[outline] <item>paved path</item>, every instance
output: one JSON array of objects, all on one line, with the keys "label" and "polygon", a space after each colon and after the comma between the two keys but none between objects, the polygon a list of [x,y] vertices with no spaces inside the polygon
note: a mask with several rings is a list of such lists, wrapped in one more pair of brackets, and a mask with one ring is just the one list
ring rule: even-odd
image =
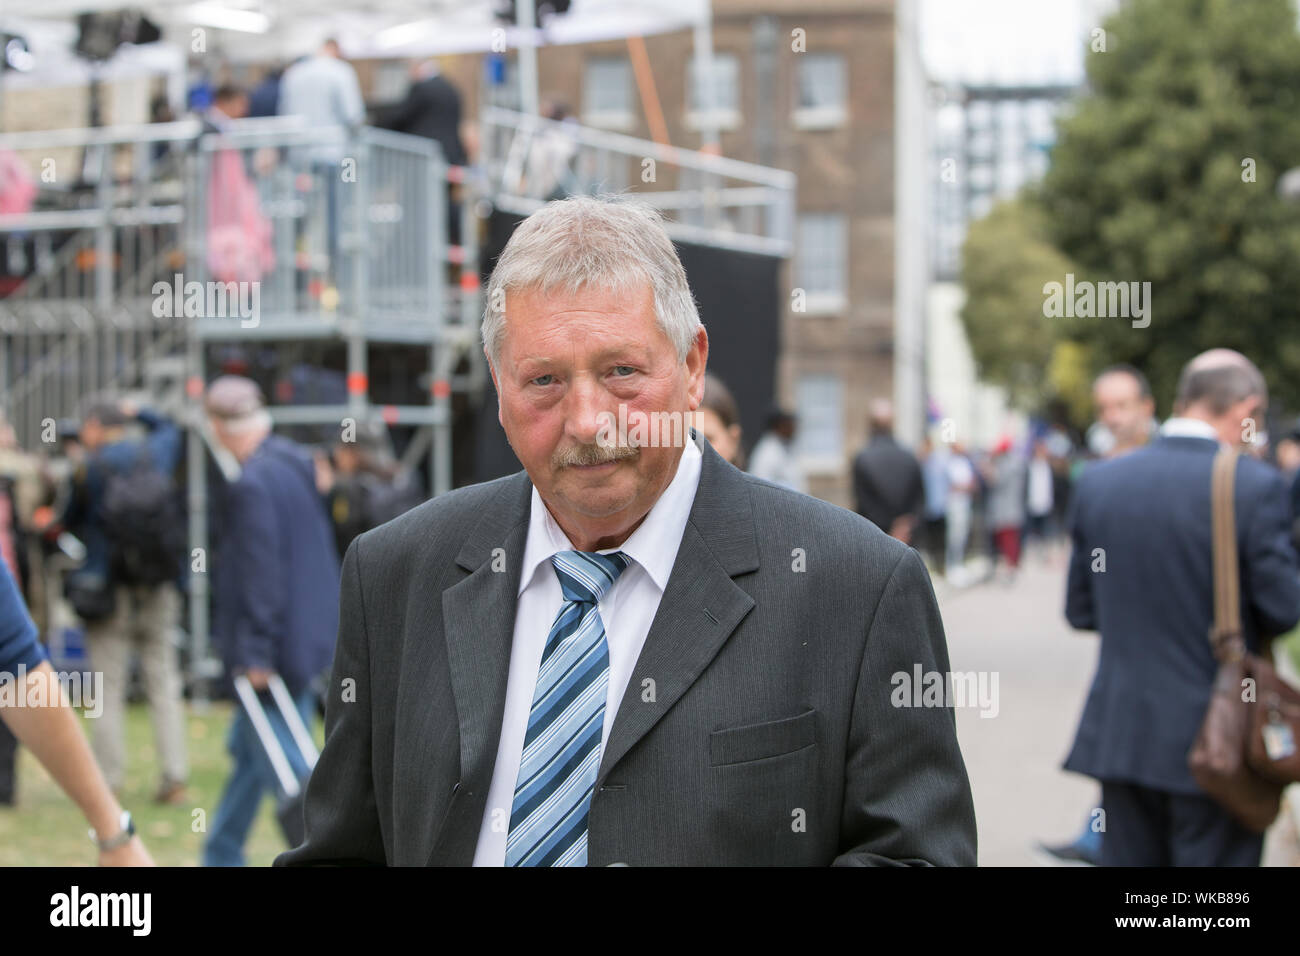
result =
[{"label": "paved path", "polygon": [[935,586],[944,618],[953,672],[987,671],[998,676],[997,716],[981,717],[979,707],[964,707],[957,710],[958,735],[972,785],[979,832],[980,865],[1048,865],[1054,861],[1036,849],[1037,841],[1068,842],[1081,828],[1091,809],[1099,804],[1099,790],[1092,780],[1059,769],[1070,746],[1095,665],[1098,643],[1093,633],[1073,631],[1064,620],[1064,554],[1048,569],[1034,557],[1013,584],[985,583],[957,591],[936,578]]}]

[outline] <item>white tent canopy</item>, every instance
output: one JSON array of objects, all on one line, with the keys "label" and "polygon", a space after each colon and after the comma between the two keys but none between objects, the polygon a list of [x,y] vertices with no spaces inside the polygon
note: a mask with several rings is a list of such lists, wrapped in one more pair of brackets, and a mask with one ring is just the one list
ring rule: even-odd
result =
[{"label": "white tent canopy", "polygon": [[539,45],[580,43],[667,32],[696,26],[709,19],[709,0],[572,0],[570,10],[531,33],[497,22],[491,0],[188,0],[160,0],[130,4],[115,0],[5,0],[0,27],[16,34],[24,21],[60,21],[67,26],[84,12],[116,12],[128,7],[140,10],[163,29],[163,43],[187,52],[192,48],[193,30],[203,28],[205,47],[235,61],[289,59],[310,52],[328,37],[336,37],[348,58],[414,57],[450,53],[479,52]]}]

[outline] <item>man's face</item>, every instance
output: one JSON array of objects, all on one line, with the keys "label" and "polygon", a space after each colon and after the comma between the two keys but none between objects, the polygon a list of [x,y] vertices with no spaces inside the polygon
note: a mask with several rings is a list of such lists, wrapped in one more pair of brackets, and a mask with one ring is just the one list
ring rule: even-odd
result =
[{"label": "man's face", "polygon": [[230,453],[234,454],[233,444],[229,433],[222,419],[209,415],[208,420],[211,429],[211,433],[217,444]]},{"label": "man's face", "polygon": [[1276,453],[1278,467],[1284,472],[1289,473],[1300,469],[1300,442],[1287,438],[1278,443]]},{"label": "man's face", "polygon": [[703,393],[708,338],[702,328],[683,362],[656,320],[649,285],[636,294],[584,289],[577,294],[528,292],[508,295],[499,364],[491,369],[499,398],[499,418],[510,443],[550,511],[578,548],[589,549],[595,541],[630,534],[670,482],[681,453],[681,446],[609,447],[610,421],[626,420],[631,433],[638,416],[667,412],[683,415],[699,406]]},{"label": "man's face", "polygon": [[1112,373],[1099,378],[1094,387],[1094,400],[1098,419],[1113,435],[1119,447],[1130,446],[1141,442],[1144,431],[1153,413],[1153,406],[1150,399],[1142,397],[1139,383],[1130,374]]},{"label": "man's face", "polygon": [[104,442],[104,434],[105,430],[97,418],[88,418],[83,421],[80,431],[80,439],[85,448],[93,452],[97,450]]}]

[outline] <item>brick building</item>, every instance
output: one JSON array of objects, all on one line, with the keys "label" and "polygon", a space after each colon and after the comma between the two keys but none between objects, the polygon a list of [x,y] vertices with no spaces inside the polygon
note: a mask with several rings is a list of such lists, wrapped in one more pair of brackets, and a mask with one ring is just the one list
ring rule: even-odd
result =
[{"label": "brick building", "polygon": [[[796,253],[787,270],[786,290],[803,290],[803,312],[788,297],[777,369],[780,399],[801,414],[799,448],[815,494],[844,505],[850,505],[849,461],[866,439],[866,410],[871,398],[894,395],[895,291],[895,24],[893,0],[714,0],[713,40],[717,120],[722,156],[793,170],[798,176]],[[543,48],[539,53],[539,93],[562,99],[584,124],[651,139],[626,41]],[[692,95],[693,35],[688,29],[644,40],[671,144],[694,149],[703,145],[698,97]],[[464,91],[467,117],[472,118],[484,78],[481,56],[445,57],[442,68]],[[400,83],[399,64],[387,64],[373,73],[359,64],[363,78],[391,89]],[[638,186],[635,180],[610,186]]]}]

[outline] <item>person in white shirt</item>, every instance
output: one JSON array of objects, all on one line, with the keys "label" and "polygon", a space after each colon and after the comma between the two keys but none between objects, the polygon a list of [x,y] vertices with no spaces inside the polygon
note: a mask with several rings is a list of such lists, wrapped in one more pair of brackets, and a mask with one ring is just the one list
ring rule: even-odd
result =
[{"label": "person in white shirt", "polygon": [[[352,66],[341,58],[340,46],[336,40],[330,39],[324,42],[315,54],[297,61],[284,72],[280,89],[279,114],[286,116],[302,116],[310,129],[339,126],[352,129],[360,126],[365,118],[365,107],[356,73]],[[336,145],[319,147],[312,152],[314,158],[328,162],[337,162],[344,154],[343,143]]]},{"label": "person in white shirt", "polygon": [[764,432],[752,450],[748,470],[750,474],[802,493],[808,494],[807,481],[792,448],[796,427],[795,415],[779,410],[770,415]]},{"label": "person in white shirt", "polygon": [[325,41],[315,55],[299,60],[285,71],[280,88],[279,111],[281,115],[303,117],[309,130],[318,131],[328,140],[312,146],[290,150],[291,161],[296,165],[308,167],[316,178],[326,206],[326,236],[324,252],[328,253],[329,268],[324,270],[337,279],[339,270],[339,210],[341,203],[342,164],[348,151],[348,139],[365,120],[365,108],[357,76],[352,66],[342,59],[338,41],[331,39]]}]

